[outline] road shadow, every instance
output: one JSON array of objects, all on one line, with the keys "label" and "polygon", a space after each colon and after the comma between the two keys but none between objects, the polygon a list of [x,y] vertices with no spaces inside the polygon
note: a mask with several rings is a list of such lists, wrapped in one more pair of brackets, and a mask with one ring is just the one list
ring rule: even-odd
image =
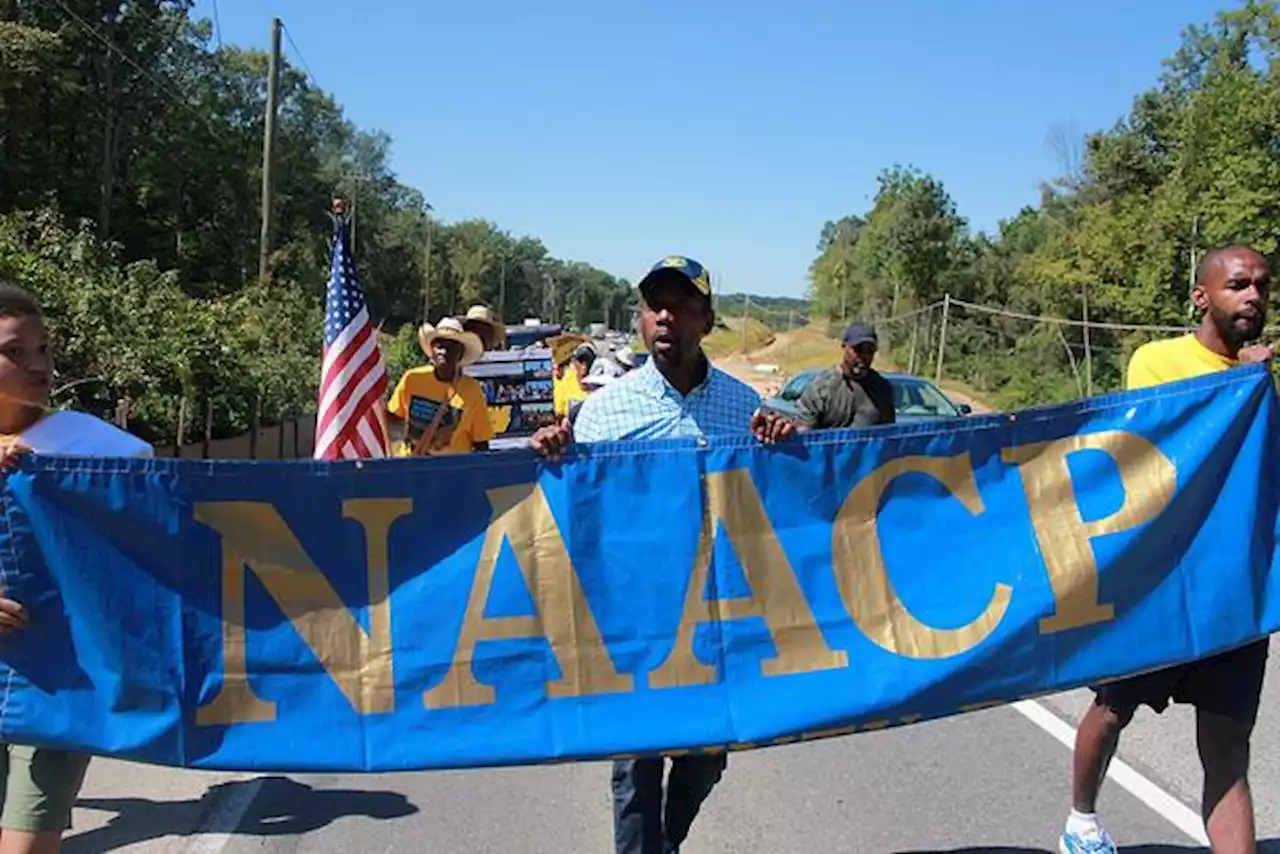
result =
[{"label": "road shadow", "polygon": [[[386,821],[416,814],[420,809],[399,792],[344,789],[320,789],[283,777],[273,777],[213,785],[198,799],[174,801],[154,801],[138,798],[86,798],[78,801],[78,807],[117,813],[104,826],[66,837],[62,854],[95,854],[167,837],[186,837],[200,831],[262,837],[300,835],[319,830],[342,818],[360,817]],[[261,785],[236,827],[214,826],[221,815],[217,808],[223,803],[250,796],[244,787]]]},{"label": "road shadow", "polygon": [[[898,854],[1058,854],[1056,849],[1013,846],[1006,847],[996,846],[985,846],[948,849],[925,849],[895,852]],[[1120,854],[1194,854],[1209,854],[1209,848],[1195,845],[1141,844],[1137,845],[1119,845]],[[1280,837],[1258,841],[1258,854],[1280,854]]]},{"label": "road shadow", "polygon": [[1034,848],[1015,846],[985,846],[980,848],[974,847],[955,849],[924,849],[895,852],[895,854],[1057,854],[1056,850],[1052,850],[1045,848]]},{"label": "road shadow", "polygon": [[[1120,846],[1120,851],[1130,854],[1194,854],[1209,854],[1210,848],[1196,845],[1166,845],[1152,845]],[[1258,854],[1280,854],[1280,838],[1271,838],[1263,840],[1258,840]]]}]

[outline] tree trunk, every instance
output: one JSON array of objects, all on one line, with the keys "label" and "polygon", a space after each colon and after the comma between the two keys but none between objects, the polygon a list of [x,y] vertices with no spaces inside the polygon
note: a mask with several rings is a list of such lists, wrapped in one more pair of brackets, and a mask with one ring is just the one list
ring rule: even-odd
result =
[{"label": "tree trunk", "polygon": [[[115,185],[116,137],[118,119],[116,101],[116,55],[114,51],[104,49],[100,63],[103,104],[102,141],[99,175],[99,196],[98,237],[104,240],[111,235],[111,218]],[[105,24],[105,38],[114,44],[115,22],[113,15]]]}]

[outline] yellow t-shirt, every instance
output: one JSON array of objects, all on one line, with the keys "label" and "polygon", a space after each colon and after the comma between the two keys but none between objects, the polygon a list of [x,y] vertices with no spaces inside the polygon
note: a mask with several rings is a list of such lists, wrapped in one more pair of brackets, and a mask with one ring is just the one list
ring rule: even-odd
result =
[{"label": "yellow t-shirt", "polygon": [[507,405],[503,406],[493,406],[488,408],[488,417],[493,434],[496,435],[506,432],[510,425],[511,417],[511,406]]},{"label": "yellow t-shirt", "polygon": [[1229,369],[1236,366],[1238,362],[1211,351],[1197,340],[1193,333],[1178,337],[1152,342],[1141,346],[1132,354],[1126,377],[1126,388],[1132,390],[1191,378]]},{"label": "yellow t-shirt", "polygon": [[553,382],[553,411],[558,416],[568,417],[570,402],[585,400],[587,396],[586,392],[581,386],[576,373],[572,366],[567,366],[561,377]]},{"label": "yellow t-shirt", "polygon": [[489,441],[493,435],[483,390],[476,379],[459,373],[451,385],[435,377],[434,365],[409,370],[402,376],[391,397],[387,408],[392,414],[406,421],[405,439],[396,450],[398,456],[411,456],[413,446],[431,422],[440,406],[447,402],[449,409],[442,417],[430,455],[454,454],[471,452],[475,443]]}]

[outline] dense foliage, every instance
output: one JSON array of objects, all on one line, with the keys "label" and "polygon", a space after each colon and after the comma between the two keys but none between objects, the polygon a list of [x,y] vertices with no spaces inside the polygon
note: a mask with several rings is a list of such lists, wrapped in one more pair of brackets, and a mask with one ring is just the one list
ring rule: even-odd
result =
[{"label": "dense foliage", "polygon": [[[417,358],[413,330],[419,322],[484,301],[512,321],[534,316],[580,326],[599,319],[624,326],[631,297],[627,283],[588,265],[554,259],[540,240],[512,235],[486,220],[449,223],[437,219],[421,193],[399,181],[389,167],[389,137],[357,128],[306,72],[285,62],[280,75],[274,218],[268,281],[257,281],[262,138],[268,57],[262,52],[214,44],[212,26],[192,16],[193,0],[0,0],[0,274],[34,288],[48,308],[60,356],[59,400],[105,414],[126,398],[139,429],[171,441],[184,399],[189,435],[201,430],[208,416],[218,436],[303,411],[314,402],[319,357],[320,301],[328,266],[329,200],[339,194],[354,203],[357,263],[396,372]],[[829,319],[899,317],[949,297],[1027,315],[1090,319],[1094,324],[1188,324],[1187,284],[1196,259],[1212,246],[1243,240],[1274,256],[1280,246],[1280,19],[1275,3],[1253,1],[1188,31],[1156,83],[1115,127],[1078,138],[1057,135],[1063,175],[1044,186],[1040,202],[1001,222],[996,234],[974,234],[938,179],[906,166],[885,170],[872,208],[826,223],[810,273],[812,311]],[[954,307],[948,316],[946,369],[1008,406],[1058,400],[1117,387],[1132,347],[1158,333],[1030,321]],[[938,308],[882,325],[895,362],[926,369],[938,347],[942,313]],[[777,329],[805,303],[751,297],[750,310]],[[746,297],[727,294],[717,306],[724,317],[747,311]]]},{"label": "dense foliage", "polygon": [[[1195,260],[1208,248],[1236,241],[1250,243],[1273,258],[1280,247],[1280,15],[1272,2],[1249,2],[1206,25],[1189,27],[1154,88],[1137,96],[1128,116],[1112,128],[1075,141],[1058,134],[1063,175],[1043,188],[1041,203],[1001,222],[997,235],[973,234],[939,181],[910,168],[884,171],[872,209],[825,224],[811,271],[811,295],[817,311],[828,317],[888,317],[933,303],[944,295],[1032,315],[1081,319],[1086,313],[1094,323],[1187,325],[1190,321],[1187,291]],[[1060,400],[1121,386],[1123,365],[1136,344],[1165,333],[1091,328],[1087,348],[1083,328],[952,310],[947,339],[947,374],[962,377],[1008,406]],[[897,361],[902,362],[912,331],[936,348],[941,316],[937,309],[913,321],[888,324]]]},{"label": "dense foliage", "polygon": [[338,194],[354,202],[357,265],[374,314],[388,332],[485,301],[513,321],[536,315],[578,325],[625,316],[628,284],[588,265],[554,259],[538,239],[512,236],[486,221],[447,223],[435,218],[421,193],[397,180],[389,165],[390,138],[355,127],[305,72],[285,62],[281,67],[274,179],[276,196],[268,282],[258,282],[259,204],[268,58],[264,52],[213,45],[212,26],[192,16],[193,0],[0,0],[0,252],[0,272],[37,291],[56,326],[63,378],[86,381],[62,390],[62,401],[104,412],[122,397],[132,400],[134,416],[171,441],[182,395],[188,396],[189,420],[203,429],[205,404],[211,405],[216,434],[242,431],[260,405],[264,421],[313,406],[319,359],[319,310],[328,268],[330,200]]}]

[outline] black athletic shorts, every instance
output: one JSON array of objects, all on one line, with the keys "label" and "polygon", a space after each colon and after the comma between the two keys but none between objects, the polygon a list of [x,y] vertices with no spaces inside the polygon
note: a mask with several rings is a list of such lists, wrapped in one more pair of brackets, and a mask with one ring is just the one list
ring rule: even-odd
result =
[{"label": "black athletic shorts", "polygon": [[1139,705],[1146,704],[1158,713],[1163,712],[1170,702],[1190,705],[1252,726],[1256,722],[1269,648],[1269,638],[1207,658],[1109,683],[1094,688],[1097,704],[1109,707],[1123,718],[1132,714]]}]

